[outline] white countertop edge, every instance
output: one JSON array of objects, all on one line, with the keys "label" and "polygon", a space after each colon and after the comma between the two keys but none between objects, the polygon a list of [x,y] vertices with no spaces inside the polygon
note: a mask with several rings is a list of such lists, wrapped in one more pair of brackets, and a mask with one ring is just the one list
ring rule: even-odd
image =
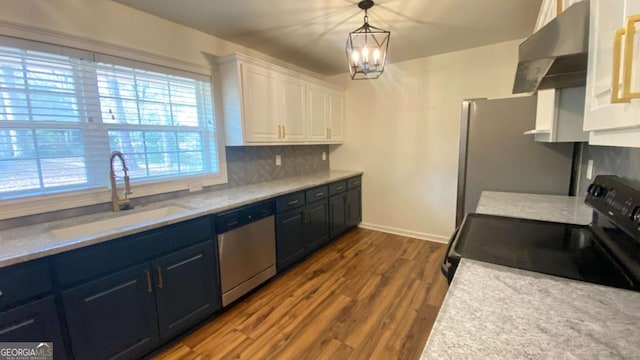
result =
[{"label": "white countertop edge", "polygon": [[[2,249],[0,256],[0,268],[41,258],[101,243],[118,238],[197,218],[222,212],[299,191],[362,175],[364,171],[338,170],[331,170],[311,174],[287,178],[210,192],[205,192],[174,199],[166,200],[138,207],[132,211],[138,210],[143,211],[169,206],[178,206],[194,210],[130,226],[124,227],[113,230],[95,233],[90,236],[76,238],[71,240],[60,240],[53,234],[52,230],[103,220],[115,215],[111,212],[94,214],[4,230],[0,231],[0,245]],[[205,203],[214,202],[216,196],[223,197],[227,196],[231,193],[238,193],[244,191],[260,192],[260,195],[244,197],[236,201],[229,201],[222,205],[214,205],[202,207],[193,207],[190,203]],[[20,247],[21,241],[30,245]],[[130,212],[122,212],[123,216]],[[272,191],[267,189],[276,188]]]}]

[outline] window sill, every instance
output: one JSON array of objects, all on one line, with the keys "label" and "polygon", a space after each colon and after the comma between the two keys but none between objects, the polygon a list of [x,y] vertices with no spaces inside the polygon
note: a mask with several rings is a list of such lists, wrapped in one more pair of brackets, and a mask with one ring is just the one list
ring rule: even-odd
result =
[{"label": "window sill", "polygon": [[[95,189],[63,193],[59,194],[43,195],[24,198],[1,200],[0,220],[6,220],[19,217],[75,208],[111,202],[111,189]],[[209,176],[203,175],[186,177],[179,179],[156,181],[136,182],[132,179],[131,186],[133,193],[129,198],[133,199],[178,191],[187,190],[191,187],[204,187],[223,184],[227,183],[227,172],[222,172],[219,176]],[[118,189],[121,195],[123,186],[119,184]]]}]

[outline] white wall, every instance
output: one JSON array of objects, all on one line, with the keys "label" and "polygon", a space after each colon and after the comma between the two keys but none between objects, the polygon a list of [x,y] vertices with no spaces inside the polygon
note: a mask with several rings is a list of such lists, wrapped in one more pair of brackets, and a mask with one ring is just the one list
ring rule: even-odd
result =
[{"label": "white wall", "polygon": [[346,87],[347,123],[345,144],[331,147],[331,169],[359,169],[364,171],[363,186],[363,226],[428,239],[446,241],[454,229],[461,101],[466,98],[483,97],[492,98],[510,96],[517,62],[517,46],[522,40],[518,40],[389,65],[380,79],[369,81],[351,81],[345,73],[328,79]]}]

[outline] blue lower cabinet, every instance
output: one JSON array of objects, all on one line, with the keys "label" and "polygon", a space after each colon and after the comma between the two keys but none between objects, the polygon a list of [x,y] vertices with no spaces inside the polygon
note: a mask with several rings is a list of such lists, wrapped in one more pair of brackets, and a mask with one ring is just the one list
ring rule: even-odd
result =
[{"label": "blue lower cabinet", "polygon": [[276,224],[276,263],[277,271],[281,271],[287,268],[301,259],[305,256],[306,246],[304,237],[305,221],[305,211],[303,207],[280,214],[277,214],[275,218]]},{"label": "blue lower cabinet", "polygon": [[48,296],[38,300],[0,312],[0,342],[53,342],[53,354],[55,359],[64,359],[68,358],[65,349],[60,323],[57,315],[57,311],[53,296]]},{"label": "blue lower cabinet", "polygon": [[306,210],[307,223],[305,229],[305,239],[307,243],[308,253],[314,251],[326,243],[330,240],[329,233],[329,204],[327,199],[319,201],[307,205]]},{"label": "blue lower cabinet", "polygon": [[77,359],[131,359],[139,357],[157,348],[159,344],[187,330],[195,324],[207,318],[221,307],[221,298],[218,284],[217,265],[213,241],[208,241],[166,255],[149,262],[99,279],[62,292],[64,306],[73,352]]},{"label": "blue lower cabinet", "polygon": [[344,193],[339,195],[333,196],[329,199],[330,232],[330,236],[332,239],[338,236],[344,232],[347,228],[345,207],[346,199]]},{"label": "blue lower cabinet", "polygon": [[362,217],[361,204],[361,189],[362,188],[358,187],[347,191],[345,197],[345,212],[346,220],[345,220],[347,227],[352,227],[358,225],[361,221]]},{"label": "blue lower cabinet", "polygon": [[76,359],[134,359],[154,349],[159,343],[154,287],[152,280],[152,270],[149,265],[140,265],[62,292],[62,296],[73,353]]},{"label": "blue lower cabinet", "polygon": [[221,301],[217,270],[217,263],[212,242],[206,242],[160,258],[152,262],[152,267],[154,271],[154,282],[158,313],[158,322],[161,340],[169,339],[188,329],[195,324],[203,320],[221,308]]}]

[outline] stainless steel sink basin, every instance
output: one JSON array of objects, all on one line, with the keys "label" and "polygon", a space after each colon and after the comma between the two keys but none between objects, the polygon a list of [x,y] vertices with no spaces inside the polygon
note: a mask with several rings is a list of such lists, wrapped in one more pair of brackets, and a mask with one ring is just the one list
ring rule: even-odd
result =
[{"label": "stainless steel sink basin", "polygon": [[178,206],[169,206],[147,211],[137,212],[121,216],[117,216],[107,219],[69,227],[58,229],[52,231],[55,236],[62,240],[69,240],[102,232],[110,231],[134,225],[184,213],[191,211],[191,209]]}]

